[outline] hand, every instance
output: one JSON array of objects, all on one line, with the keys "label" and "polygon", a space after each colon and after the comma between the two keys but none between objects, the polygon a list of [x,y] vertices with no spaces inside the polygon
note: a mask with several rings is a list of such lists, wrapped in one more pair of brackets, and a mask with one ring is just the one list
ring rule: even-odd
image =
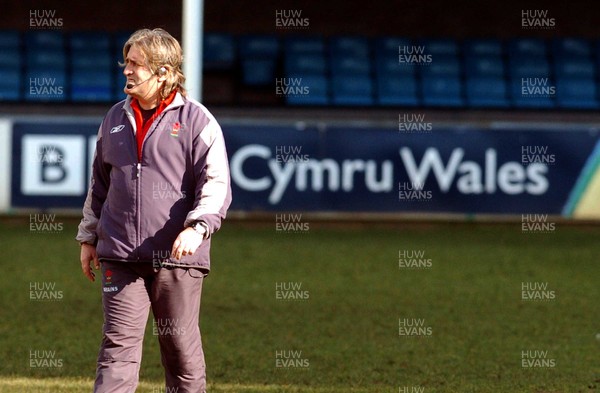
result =
[{"label": "hand", "polygon": [[95,274],[92,269],[91,262],[93,262],[94,269],[99,270],[100,266],[95,246],[86,243],[82,243],[81,246],[80,260],[83,273],[91,282],[95,282]]},{"label": "hand", "polygon": [[182,256],[191,255],[196,251],[201,244],[203,239],[203,234],[198,233],[194,228],[188,227],[181,232],[176,239],[173,244],[171,255],[175,258],[179,260]]}]

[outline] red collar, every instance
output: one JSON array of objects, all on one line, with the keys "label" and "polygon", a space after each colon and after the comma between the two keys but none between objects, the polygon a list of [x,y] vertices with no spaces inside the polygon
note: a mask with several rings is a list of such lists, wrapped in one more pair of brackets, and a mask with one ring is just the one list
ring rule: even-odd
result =
[{"label": "red collar", "polygon": [[144,123],[138,100],[135,98],[132,99],[131,104],[136,124],[137,131],[136,134],[137,146],[138,160],[141,161],[142,152],[142,148],[143,142],[148,131],[150,127],[154,121],[162,112],[167,107],[172,103],[176,95],[177,91],[175,89],[167,98],[161,101],[157,109],[153,115]]}]

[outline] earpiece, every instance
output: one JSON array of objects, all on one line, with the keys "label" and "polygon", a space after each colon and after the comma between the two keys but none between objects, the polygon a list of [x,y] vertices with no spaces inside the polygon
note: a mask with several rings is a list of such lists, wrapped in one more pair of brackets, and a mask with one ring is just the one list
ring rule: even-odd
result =
[{"label": "earpiece", "polygon": [[159,76],[164,76],[167,72],[167,71],[166,67],[163,66],[159,68],[158,73]]}]

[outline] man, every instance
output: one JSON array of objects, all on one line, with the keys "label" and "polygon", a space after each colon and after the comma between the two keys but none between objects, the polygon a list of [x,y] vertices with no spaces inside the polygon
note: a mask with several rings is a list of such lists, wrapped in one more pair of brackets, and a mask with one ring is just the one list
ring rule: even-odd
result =
[{"label": "man", "polygon": [[231,201],[230,181],[226,150],[220,125],[204,106],[186,97],[182,69],[182,52],[178,41],[162,29],[143,29],[134,33],[125,44],[123,50],[126,99],[111,108],[100,126],[93,166],[93,173],[76,239],[81,243],[81,264],[84,275],[93,282],[96,276],[91,266],[102,271],[102,293],[104,317],[103,337],[98,359],[94,393],[127,393],[135,391],[140,367],[143,337],[150,306],[154,315],[153,333],[158,335],[166,382],[166,391],[202,393],[206,388],[204,358],[198,321],[202,283],[210,268],[209,251],[212,234],[219,229]]}]

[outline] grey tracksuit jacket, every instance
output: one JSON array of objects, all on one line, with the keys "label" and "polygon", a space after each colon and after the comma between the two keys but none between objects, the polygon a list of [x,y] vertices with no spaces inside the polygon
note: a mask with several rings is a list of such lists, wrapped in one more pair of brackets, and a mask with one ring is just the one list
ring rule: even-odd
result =
[{"label": "grey tracksuit jacket", "polygon": [[[177,93],[173,101],[155,120],[149,129],[143,143],[141,161],[137,158],[136,125],[129,97],[111,108],[100,126],[93,165],[93,173],[76,239],[81,242],[95,244],[99,260],[133,262],[159,262],[168,265],[195,267],[210,271],[210,235],[218,230],[231,202],[230,174],[222,131],[215,119],[204,106]],[[177,260],[170,258],[170,252],[174,241],[182,229],[199,221],[207,230],[206,238],[195,253]]]}]

